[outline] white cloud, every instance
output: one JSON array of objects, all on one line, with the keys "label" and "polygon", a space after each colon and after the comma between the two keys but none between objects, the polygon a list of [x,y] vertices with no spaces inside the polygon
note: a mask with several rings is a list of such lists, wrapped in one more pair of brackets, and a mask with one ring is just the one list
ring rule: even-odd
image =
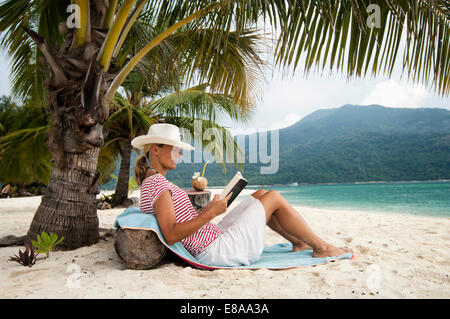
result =
[{"label": "white cloud", "polygon": [[370,92],[362,101],[361,104],[364,105],[377,104],[388,107],[404,107],[408,108],[421,106],[423,100],[427,97],[428,93],[425,87],[422,85],[401,84],[393,80],[387,80],[376,85],[375,89]]},{"label": "white cloud", "polygon": [[282,120],[278,120],[271,123],[264,122],[258,127],[234,127],[230,128],[232,135],[244,135],[252,134],[258,132],[264,132],[264,131],[280,129],[291,126],[302,118],[301,116],[295,113],[288,113]]},{"label": "white cloud", "polygon": [[284,119],[276,121],[270,125],[270,130],[279,129],[291,126],[302,118],[301,116],[295,113],[288,113],[284,118]]},{"label": "white cloud", "polygon": [[257,129],[252,127],[250,128],[232,127],[229,130],[233,136],[240,135],[249,135],[259,131]]},{"label": "white cloud", "polygon": [[320,107],[337,107],[339,103],[343,104],[355,102],[355,95],[351,95],[350,98],[342,98],[341,101],[336,101],[338,97],[342,97],[344,88],[340,82],[337,86],[336,79],[328,77],[323,77],[316,75],[312,75],[307,78],[305,78],[299,74],[294,77],[288,77],[284,78],[279,74],[264,88],[263,102],[258,106],[273,118],[279,119],[286,114],[291,113],[297,113],[302,116],[306,116]]}]

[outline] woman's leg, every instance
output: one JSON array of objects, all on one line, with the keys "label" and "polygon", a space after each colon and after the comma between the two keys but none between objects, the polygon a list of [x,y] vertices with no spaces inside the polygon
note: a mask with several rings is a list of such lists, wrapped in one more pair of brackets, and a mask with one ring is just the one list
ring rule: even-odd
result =
[{"label": "woman's leg", "polygon": [[[282,227],[277,219],[276,215],[274,214],[273,214],[269,221],[268,220],[267,224],[271,229],[279,234],[284,238],[290,242],[292,243],[293,247],[292,251],[296,252],[311,249],[311,247],[297,238],[287,233]],[[251,195],[257,199],[259,199],[262,195],[266,193],[267,191],[263,189],[260,189],[251,194]]]},{"label": "woman's leg", "polygon": [[313,250],[313,257],[320,257],[337,256],[349,252],[349,250],[334,247],[326,242],[315,234],[306,222],[300,215],[287,201],[283,196],[276,191],[270,190],[258,197],[266,212],[266,224],[271,220],[272,216],[276,216],[276,218],[283,230],[288,234],[309,245]]},{"label": "woman's leg", "polygon": [[295,252],[312,249],[309,245],[295,237],[289,234],[283,229],[275,215],[272,215],[272,216],[267,224],[271,229],[279,234],[287,240],[292,243],[293,246],[292,251]]}]

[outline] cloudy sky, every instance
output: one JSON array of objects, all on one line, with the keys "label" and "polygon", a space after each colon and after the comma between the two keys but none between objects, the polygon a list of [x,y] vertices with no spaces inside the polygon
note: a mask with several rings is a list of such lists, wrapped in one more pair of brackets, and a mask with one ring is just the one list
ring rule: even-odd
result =
[{"label": "cloudy sky", "polygon": [[311,74],[305,77],[300,67],[294,75],[282,76],[280,71],[273,76],[268,75],[269,79],[263,87],[263,97],[259,103],[253,120],[247,125],[238,125],[225,120],[223,124],[233,127],[232,131],[237,134],[247,133],[290,126],[302,118],[319,109],[336,108],[346,104],[353,104],[364,105],[377,104],[389,107],[416,108],[425,107],[433,107],[450,109],[450,98],[441,97],[431,88],[427,88],[422,85],[416,85],[410,81],[401,78],[401,72],[397,72],[390,78],[380,76],[376,78],[370,77],[365,78],[349,79],[342,75],[334,74]]},{"label": "cloudy sky", "polygon": [[[375,78],[371,77],[347,80],[345,76],[337,74],[311,74],[305,77],[301,65],[296,72],[283,76],[280,70],[266,72],[266,80],[262,87],[261,99],[257,104],[253,119],[245,125],[231,122],[225,119],[220,121],[221,124],[230,127],[233,134],[241,134],[286,127],[294,123],[318,109],[339,107],[345,104],[357,104],[361,105],[378,104],[389,107],[404,107],[408,108],[431,107],[450,109],[450,98],[441,97],[434,92],[432,88],[427,88],[422,85],[416,85],[401,78],[401,71],[397,69],[391,79],[382,76]],[[4,52],[0,56],[0,95],[10,95],[9,72],[8,60]]]}]

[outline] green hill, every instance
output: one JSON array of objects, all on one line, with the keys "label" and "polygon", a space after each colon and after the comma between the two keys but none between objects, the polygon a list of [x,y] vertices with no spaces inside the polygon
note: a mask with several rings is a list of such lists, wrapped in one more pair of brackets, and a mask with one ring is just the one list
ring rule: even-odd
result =
[{"label": "green hill", "polygon": [[[285,184],[294,182],[303,183],[345,183],[371,181],[397,181],[450,179],[450,110],[431,108],[410,109],[406,108],[389,108],[377,105],[364,106],[352,105],[345,105],[339,108],[317,110],[290,127],[279,130],[279,170],[274,174],[261,174],[260,167],[270,165],[259,162],[251,165],[247,157],[243,173],[251,185]],[[176,170],[168,172],[167,178],[179,186],[189,187],[194,170],[202,172],[203,163],[195,164],[179,163]],[[226,184],[236,171],[235,167],[227,163],[227,174],[223,174],[220,164],[208,164],[205,175],[208,179],[208,186],[218,186]],[[245,136],[246,154],[249,154],[249,136]],[[270,155],[270,134],[268,134],[269,145],[267,148]]]}]

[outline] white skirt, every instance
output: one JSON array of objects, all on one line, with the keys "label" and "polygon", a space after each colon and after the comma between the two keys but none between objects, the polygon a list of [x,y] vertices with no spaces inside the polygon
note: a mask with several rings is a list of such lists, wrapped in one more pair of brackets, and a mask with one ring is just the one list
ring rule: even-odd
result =
[{"label": "white skirt", "polygon": [[265,210],[260,201],[252,196],[249,196],[249,198],[245,199],[234,208],[219,222],[217,226],[223,233],[195,258],[200,262],[207,265],[222,266],[231,266],[248,265],[259,259],[264,247],[265,237],[266,217]]}]

